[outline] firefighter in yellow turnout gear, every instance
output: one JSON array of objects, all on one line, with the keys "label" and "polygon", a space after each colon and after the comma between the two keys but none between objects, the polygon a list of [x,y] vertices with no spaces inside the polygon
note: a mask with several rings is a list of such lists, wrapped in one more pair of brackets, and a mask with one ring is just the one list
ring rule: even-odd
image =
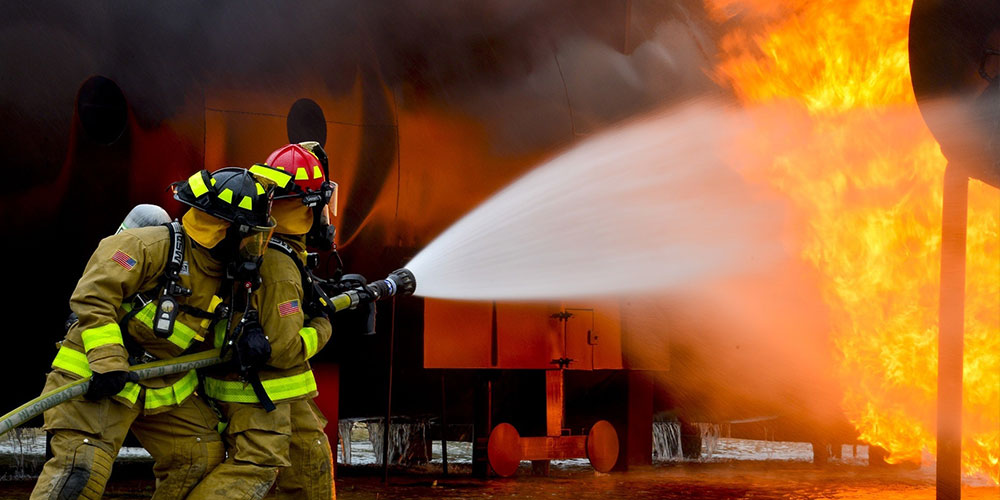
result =
[{"label": "firefighter in yellow turnout gear", "polygon": [[252,387],[235,375],[208,371],[204,381],[205,393],[216,401],[228,423],[223,431],[229,457],[207,476],[188,498],[195,499],[261,499],[271,490],[271,497],[293,499],[331,499],[334,495],[330,443],[324,431],[327,422],[312,399],[319,393],[308,360],[325,345],[332,335],[331,323],[323,314],[308,315],[301,268],[305,263],[307,233],[311,236],[327,234],[322,221],[329,221],[329,208],[335,184],[327,182],[312,151],[299,145],[289,145],[272,154],[268,162],[282,169],[256,165],[250,169],[256,176],[269,178],[278,185],[272,212],[277,224],[271,247],[265,254],[261,268],[261,286],[252,299],[260,316],[260,323],[271,344],[271,357],[257,375],[275,410],[267,411]]},{"label": "firefighter in yellow turnout gear", "polygon": [[82,377],[93,376],[86,396],[62,403],[44,412],[45,428],[51,435],[52,458],[47,461],[32,493],[31,499],[97,499],[102,496],[113,462],[130,428],[155,460],[156,499],[183,499],[204,475],[223,459],[224,448],[217,430],[218,421],[212,409],[195,395],[199,379],[194,371],[135,383],[127,371],[130,363],[169,358],[206,348],[220,300],[218,296],[228,265],[239,258],[239,248],[248,251],[270,236],[269,192],[244,169],[224,169],[212,174],[202,170],[174,188],[198,201],[182,218],[185,223],[130,229],[104,239],[89,261],[69,303],[78,320],[71,326],[54,359],[44,390],[48,391]]}]

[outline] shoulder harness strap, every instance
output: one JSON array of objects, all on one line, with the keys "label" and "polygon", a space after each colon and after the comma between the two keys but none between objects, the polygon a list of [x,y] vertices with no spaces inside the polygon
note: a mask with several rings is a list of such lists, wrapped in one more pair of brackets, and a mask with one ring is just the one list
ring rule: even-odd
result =
[{"label": "shoulder harness strap", "polygon": [[183,228],[179,221],[175,220],[164,225],[168,228],[171,245],[169,259],[165,269],[164,275],[167,279],[175,282],[179,280],[179,274],[182,268],[185,249]]},{"label": "shoulder harness strap", "polygon": [[166,264],[162,279],[164,284],[159,297],[153,323],[153,331],[158,337],[165,338],[171,335],[176,317],[180,308],[175,296],[190,296],[192,291],[180,285],[180,272],[183,266],[184,250],[184,231],[179,221],[175,220],[164,225],[168,228],[170,242],[169,259]]}]

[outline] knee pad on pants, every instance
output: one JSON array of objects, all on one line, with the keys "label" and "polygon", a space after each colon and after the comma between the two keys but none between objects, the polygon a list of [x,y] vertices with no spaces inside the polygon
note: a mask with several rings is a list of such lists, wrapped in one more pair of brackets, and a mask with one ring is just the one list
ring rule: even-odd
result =
[{"label": "knee pad on pants", "polygon": [[183,498],[211,471],[225,459],[225,447],[221,440],[197,440],[190,438],[184,438],[174,442],[169,458],[157,463],[154,467],[154,471],[157,477],[157,485],[154,498]]},{"label": "knee pad on pants", "polygon": [[220,440],[215,441],[201,442],[200,445],[196,445],[191,448],[190,458],[192,470],[201,471],[202,478],[218,465],[224,461],[225,457],[225,444]]},{"label": "knee pad on pants", "polygon": [[71,499],[99,500],[102,496],[112,468],[114,457],[100,447],[87,443],[82,443],[75,449],[71,463],[67,464],[64,480],[55,497],[60,500]]}]

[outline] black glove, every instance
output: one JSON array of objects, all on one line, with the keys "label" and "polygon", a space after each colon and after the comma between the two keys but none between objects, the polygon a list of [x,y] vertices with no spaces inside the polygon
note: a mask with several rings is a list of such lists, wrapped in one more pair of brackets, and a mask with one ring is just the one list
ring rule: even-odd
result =
[{"label": "black glove", "polygon": [[312,294],[315,296],[305,299],[304,304],[303,311],[308,318],[316,318],[321,317],[329,319],[329,313],[326,307],[320,303],[318,297],[315,297],[316,294]]},{"label": "black glove", "polygon": [[138,382],[138,375],[128,370],[119,370],[102,373],[93,373],[91,379],[89,387],[84,396],[89,400],[96,400],[116,394],[122,390],[127,382]]},{"label": "black glove", "polygon": [[260,325],[256,320],[251,320],[244,324],[243,330],[234,346],[234,359],[238,371],[242,374],[262,368],[270,358],[271,352],[271,346]]}]

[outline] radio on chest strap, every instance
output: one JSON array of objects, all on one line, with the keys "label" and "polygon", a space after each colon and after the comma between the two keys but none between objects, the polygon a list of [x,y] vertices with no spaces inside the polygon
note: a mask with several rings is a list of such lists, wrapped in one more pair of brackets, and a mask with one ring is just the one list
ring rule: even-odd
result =
[{"label": "radio on chest strap", "polygon": [[180,306],[177,300],[176,296],[190,296],[193,291],[180,285],[180,272],[182,268],[185,248],[183,228],[177,220],[164,225],[168,228],[170,242],[169,259],[166,264],[163,276],[164,285],[160,293],[155,314],[153,320],[153,331],[157,337],[166,338],[171,335],[177,315],[180,310]]}]

